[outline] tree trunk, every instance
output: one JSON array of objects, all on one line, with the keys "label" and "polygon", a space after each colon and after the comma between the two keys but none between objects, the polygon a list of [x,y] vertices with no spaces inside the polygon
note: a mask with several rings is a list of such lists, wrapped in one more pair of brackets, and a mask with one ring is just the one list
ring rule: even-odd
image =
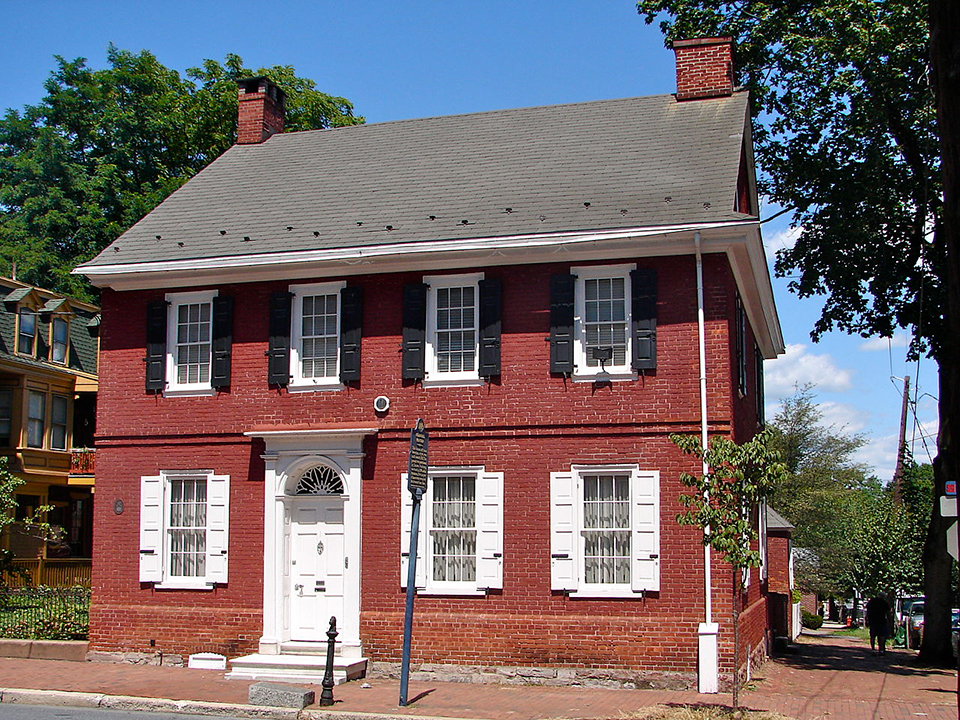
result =
[{"label": "tree trunk", "polygon": [[946,258],[945,279],[947,294],[944,340],[938,354],[940,376],[938,454],[934,462],[934,505],[924,549],[925,630],[920,656],[927,662],[942,664],[952,663],[950,611],[954,601],[951,590],[951,559],[946,548],[946,530],[957,518],[941,518],[939,502],[947,480],[960,480],[960,457],[956,434],[960,428],[960,237],[960,188],[958,184],[960,169],[960,4],[955,0],[930,0],[929,13],[933,82],[937,106],[937,119],[941,150],[941,168],[943,179],[943,207],[941,220],[936,230],[935,242],[944,252]]}]

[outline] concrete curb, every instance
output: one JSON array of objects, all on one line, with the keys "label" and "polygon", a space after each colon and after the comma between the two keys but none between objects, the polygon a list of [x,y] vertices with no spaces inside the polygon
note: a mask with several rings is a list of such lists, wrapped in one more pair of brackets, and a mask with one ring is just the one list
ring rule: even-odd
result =
[{"label": "concrete curb", "polygon": [[[137,711],[162,712],[214,716],[228,716],[268,720],[451,720],[450,718],[402,714],[370,713],[313,708],[298,709],[187,700],[178,700],[68,691],[2,688],[0,692],[0,703],[81,707]],[[470,720],[463,717],[455,720]]]}]

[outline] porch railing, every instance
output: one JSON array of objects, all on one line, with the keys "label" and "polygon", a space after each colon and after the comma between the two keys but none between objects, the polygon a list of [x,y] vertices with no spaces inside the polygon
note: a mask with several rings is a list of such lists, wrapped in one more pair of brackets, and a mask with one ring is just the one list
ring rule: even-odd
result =
[{"label": "porch railing", "polygon": [[89,448],[71,449],[70,475],[95,475],[95,449]]},{"label": "porch railing", "polygon": [[26,571],[26,577],[17,573],[5,573],[4,580],[8,587],[36,587],[40,586],[55,587],[72,587],[79,586],[90,587],[92,559],[86,558],[58,558],[54,559],[35,558],[31,559],[13,559],[12,567]]}]

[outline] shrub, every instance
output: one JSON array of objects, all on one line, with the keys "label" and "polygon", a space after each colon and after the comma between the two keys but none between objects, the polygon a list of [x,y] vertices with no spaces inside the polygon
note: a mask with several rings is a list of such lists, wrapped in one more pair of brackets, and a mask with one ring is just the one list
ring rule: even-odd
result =
[{"label": "shrub", "polygon": [[802,626],[806,628],[814,630],[819,629],[822,625],[823,619],[820,615],[808,612],[806,609],[801,609],[802,619]]}]

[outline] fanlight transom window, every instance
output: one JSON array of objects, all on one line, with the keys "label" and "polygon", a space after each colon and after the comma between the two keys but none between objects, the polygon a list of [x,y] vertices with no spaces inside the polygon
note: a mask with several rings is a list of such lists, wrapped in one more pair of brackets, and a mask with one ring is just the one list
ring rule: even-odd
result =
[{"label": "fanlight transom window", "polygon": [[340,495],[344,493],[344,486],[342,477],[333,469],[325,465],[318,465],[304,472],[297,483],[294,495]]}]

